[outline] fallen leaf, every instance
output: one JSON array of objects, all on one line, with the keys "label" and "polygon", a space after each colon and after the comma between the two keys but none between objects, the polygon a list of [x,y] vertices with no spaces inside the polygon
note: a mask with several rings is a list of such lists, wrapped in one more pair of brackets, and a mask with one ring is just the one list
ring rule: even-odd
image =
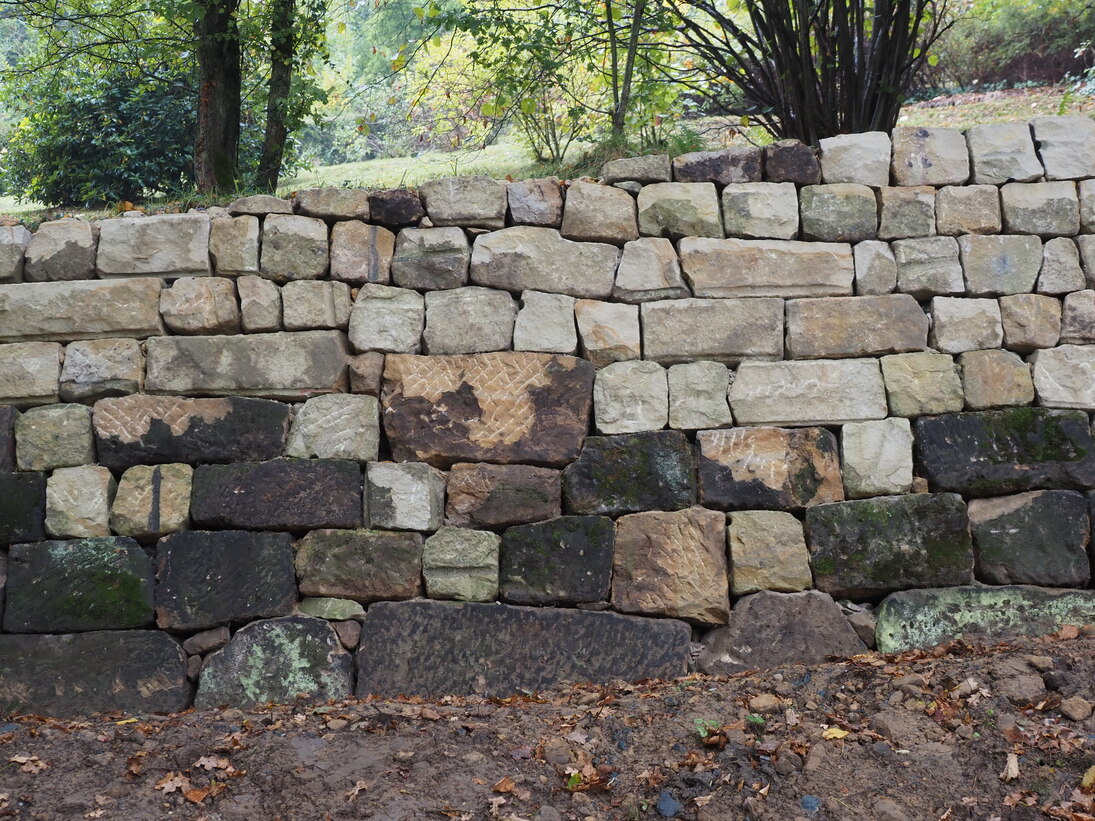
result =
[{"label": "fallen leaf", "polygon": [[368,789],[368,785],[366,781],[362,780],[358,780],[350,790],[346,794],[346,799],[351,801],[357,798],[358,795]]},{"label": "fallen leaf", "polygon": [[119,726],[136,723],[139,720],[136,718],[130,718],[122,720],[116,722],[116,726]]},{"label": "fallen leaf", "polygon": [[850,734],[849,731],[833,726],[824,730],[822,734],[823,739],[828,740],[836,740],[845,738]]},{"label": "fallen leaf", "polygon": [[154,789],[160,790],[165,794],[185,790],[190,788],[190,780],[180,773],[174,772],[170,772],[154,784]]},{"label": "fallen leaf", "polygon": [[575,730],[565,736],[566,740],[570,741],[576,744],[584,744],[589,740],[589,736],[585,733],[579,730]]},{"label": "fallen leaf", "polygon": [[506,803],[506,799],[500,796],[487,801],[490,806],[491,815],[498,815],[500,808]]},{"label": "fallen leaf", "polygon": [[47,769],[48,764],[40,759],[36,756],[17,755],[9,758],[9,762],[19,764],[20,771],[30,774],[37,774]]},{"label": "fallen leaf", "polygon": [[1091,766],[1085,773],[1081,781],[1080,789],[1085,792],[1095,792],[1095,766]]},{"label": "fallen leaf", "polygon": [[516,785],[516,784],[510,776],[506,776],[492,786],[492,791],[496,793],[509,793],[513,791]]},{"label": "fallen leaf", "polygon": [[714,796],[712,795],[707,795],[705,796],[697,796],[692,799],[695,806],[700,807],[704,807],[712,801]]},{"label": "fallen leaf", "polygon": [[1062,625],[1055,637],[1061,640],[1069,640],[1077,638],[1079,636],[1080,632],[1079,626],[1066,624]]},{"label": "fallen leaf", "polygon": [[221,757],[207,756],[203,756],[194,763],[192,767],[203,769],[207,771],[211,771],[215,769],[224,770],[230,769],[232,766],[228,759]]},{"label": "fallen leaf", "polygon": [[183,790],[183,794],[186,799],[192,803],[197,804],[201,804],[208,796],[211,791],[207,788],[192,788]]},{"label": "fallen leaf", "polygon": [[999,774],[999,778],[1005,782],[1009,782],[1018,778],[1020,774],[1018,756],[1014,753],[1008,753],[1005,769]]}]

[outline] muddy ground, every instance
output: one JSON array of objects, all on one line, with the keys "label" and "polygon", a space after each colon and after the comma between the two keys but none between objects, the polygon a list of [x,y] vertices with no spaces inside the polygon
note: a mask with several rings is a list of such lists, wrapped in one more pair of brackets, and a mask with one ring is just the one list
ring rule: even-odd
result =
[{"label": "muddy ground", "polygon": [[869,655],[818,666],[792,666],[727,678],[700,677],[609,687],[580,686],[502,700],[356,701],[320,706],[196,711],[170,716],[96,716],[71,722],[36,716],[0,720],[0,817],[27,819],[352,819],[648,819],[874,819],[878,821],[966,819],[1095,819],[1095,628],[986,648],[962,644],[896,656]]}]

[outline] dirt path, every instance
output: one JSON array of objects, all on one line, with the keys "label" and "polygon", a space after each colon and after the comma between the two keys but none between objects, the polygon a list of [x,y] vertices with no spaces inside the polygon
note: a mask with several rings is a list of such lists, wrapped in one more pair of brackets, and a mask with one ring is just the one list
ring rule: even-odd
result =
[{"label": "dirt path", "polygon": [[1063,635],[983,649],[965,646],[885,657],[873,654],[815,667],[793,666],[726,679],[692,677],[671,683],[572,688],[503,700],[451,699],[440,702],[366,701],[311,707],[208,711],[140,719],[99,716],[77,722],[27,716],[0,722],[0,817],[35,819],[345,819],[640,819],[874,819],[881,821],[936,819],[1095,819],[1095,718],[1095,630],[1065,629]]}]

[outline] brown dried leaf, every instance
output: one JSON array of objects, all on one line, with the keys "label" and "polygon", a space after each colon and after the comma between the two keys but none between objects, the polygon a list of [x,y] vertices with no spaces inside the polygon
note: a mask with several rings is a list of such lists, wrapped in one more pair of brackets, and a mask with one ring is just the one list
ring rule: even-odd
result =
[{"label": "brown dried leaf", "polygon": [[193,788],[183,790],[183,794],[186,799],[192,803],[197,804],[201,804],[208,796],[210,792],[209,788]]},{"label": "brown dried leaf", "polygon": [[175,772],[170,772],[154,784],[154,789],[162,791],[165,795],[177,791],[184,791],[190,788],[190,780],[181,773]]},{"label": "brown dried leaf", "polygon": [[1018,778],[1020,774],[1018,756],[1014,753],[1008,753],[1005,767],[1003,771],[999,774],[999,778],[1005,782],[1009,782]]},{"label": "brown dried leaf", "polygon": [[493,785],[491,789],[496,793],[509,793],[513,791],[516,786],[516,784],[512,778],[507,775]]}]

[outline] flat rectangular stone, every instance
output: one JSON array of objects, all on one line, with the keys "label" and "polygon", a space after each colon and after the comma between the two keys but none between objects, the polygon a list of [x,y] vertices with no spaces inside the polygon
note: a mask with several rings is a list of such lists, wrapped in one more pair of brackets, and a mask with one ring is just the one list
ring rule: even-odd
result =
[{"label": "flat rectangular stone", "polygon": [[556,229],[528,226],[516,226],[478,236],[473,247],[470,266],[470,279],[475,284],[517,292],[529,290],[563,294],[580,298],[603,299],[611,295],[620,252],[615,246],[596,242],[577,242],[563,238]]},{"label": "flat rectangular stone", "polygon": [[46,474],[35,472],[0,472],[0,544],[37,541],[46,538],[45,521],[47,484]]},{"label": "flat rectangular stone", "polygon": [[103,278],[123,276],[148,276],[171,277],[208,275],[212,272],[209,250],[211,220],[204,214],[171,214],[132,219],[109,219],[98,222],[99,234],[96,267],[98,275]]},{"label": "flat rectangular stone", "polygon": [[745,359],[780,359],[783,355],[784,323],[784,301],[777,298],[751,299],[672,299],[642,303],[643,357],[665,365],[702,360],[710,360],[733,366]]},{"label": "flat rectangular stone", "polygon": [[685,237],[679,244],[682,268],[685,277],[697,297],[809,297],[853,295],[854,267],[851,245],[842,243],[802,242],[797,241],[690,238]]},{"label": "flat rectangular stone", "polygon": [[146,390],[152,394],[173,394],[219,396],[232,395],[255,396],[276,399],[298,399],[346,389],[348,347],[345,335],[340,331],[318,331],[222,336],[164,337],[150,339],[147,348]]},{"label": "flat rectangular stone", "polygon": [[362,641],[357,656],[357,695],[419,695],[432,698],[456,693],[503,697],[518,691],[539,691],[566,682],[601,682],[675,677],[684,674],[691,629],[683,622],[669,619],[647,619],[611,613],[487,604],[454,604],[439,602],[379,602],[369,608],[362,630]]},{"label": "flat rectangular stone", "polygon": [[1072,408],[1095,411],[1095,346],[1068,344],[1038,351],[1032,356],[1034,384],[1040,404],[1047,407]]},{"label": "flat rectangular stone", "polygon": [[0,342],[24,342],[34,340],[66,341],[112,337],[144,338],[166,333],[159,311],[160,295],[163,285],[158,279],[135,279],[126,281],[100,281],[90,280],[0,285]]},{"label": "flat rectangular stone", "polygon": [[523,462],[548,466],[562,466],[577,456],[588,429],[594,373],[590,362],[562,355],[502,352],[463,356],[429,357],[395,354],[386,357],[382,394],[384,427],[395,461],[417,460],[445,469],[455,462],[484,461],[499,463]]},{"label": "flat rectangular stone", "polygon": [[860,357],[923,350],[927,345],[929,322],[927,316],[913,297],[907,294],[791,300],[787,305],[787,340],[788,356],[798,359]]},{"label": "flat rectangular stone", "polygon": [[729,399],[735,420],[740,424],[764,424],[794,426],[828,425],[885,418],[888,410],[882,375],[878,361],[873,359],[849,359],[776,362],[742,362],[729,393]]},{"label": "flat rectangular stone", "polygon": [[49,342],[29,342],[0,345],[0,403],[20,407],[59,402],[59,383],[63,350],[61,344]]}]

